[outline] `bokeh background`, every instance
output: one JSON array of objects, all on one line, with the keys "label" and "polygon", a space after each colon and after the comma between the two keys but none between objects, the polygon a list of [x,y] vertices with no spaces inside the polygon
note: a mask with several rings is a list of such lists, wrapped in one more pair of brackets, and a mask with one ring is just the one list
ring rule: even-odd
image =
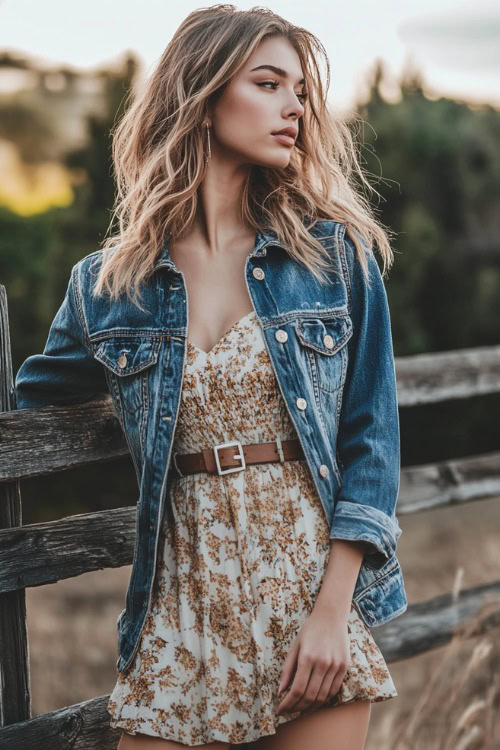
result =
[{"label": "bokeh background", "polygon": [[[500,7],[497,2],[426,0],[415,3],[361,0],[336,5],[324,0],[269,2],[267,7],[314,32],[324,44],[331,62],[330,106],[350,122],[361,143],[361,158],[370,180],[382,197],[376,205],[381,220],[395,231],[395,262],[385,283],[391,309],[395,356],[500,344]],[[51,322],[63,298],[72,264],[99,247],[107,231],[114,197],[110,131],[120,117],[126,94],[149,74],[178,25],[198,4],[191,2],[92,0],[77,4],[56,0],[0,0],[0,282],[7,288],[14,373],[28,355],[42,351]],[[110,692],[116,679],[115,622],[123,604],[131,567],[86,574],[57,584],[27,590],[33,716]],[[499,579],[499,499],[494,499],[402,517],[399,551],[410,603],[451,591],[459,574],[465,588]],[[400,409],[403,466],[421,464],[500,450],[500,394]],[[22,482],[23,524],[137,503],[136,477],[130,459]],[[441,649],[390,665],[400,696],[373,708],[367,750],[387,748],[417,701],[424,695]],[[439,716],[413,729],[411,747],[447,747]],[[486,675],[500,664],[499,635],[491,634],[492,649],[481,668]],[[472,697],[467,692],[460,696],[466,709]],[[250,8],[254,3],[234,2],[238,8]]]}]

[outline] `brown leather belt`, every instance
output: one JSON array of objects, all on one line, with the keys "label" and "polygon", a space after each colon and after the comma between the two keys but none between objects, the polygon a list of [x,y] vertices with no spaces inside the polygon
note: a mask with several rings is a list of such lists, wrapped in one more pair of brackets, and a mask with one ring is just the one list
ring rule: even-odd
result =
[{"label": "brown leather belt", "polygon": [[242,444],[238,441],[223,443],[193,454],[179,454],[174,452],[172,460],[171,470],[174,478],[189,474],[204,472],[222,475],[244,470],[247,465],[301,459],[305,458],[299,439],[282,440],[278,437],[275,441],[264,443]]}]

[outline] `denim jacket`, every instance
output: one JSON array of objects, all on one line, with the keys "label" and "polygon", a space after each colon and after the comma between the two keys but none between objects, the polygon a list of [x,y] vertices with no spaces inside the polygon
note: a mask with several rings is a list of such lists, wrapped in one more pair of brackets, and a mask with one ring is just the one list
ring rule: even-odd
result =
[{"label": "denim jacket", "polygon": [[[407,601],[401,567],[395,552],[401,529],[394,514],[399,490],[400,464],[399,418],[389,309],[385,288],[372,248],[366,247],[370,278],[367,282],[344,223],[322,219],[310,231],[330,253],[334,266],[325,285],[286,252],[273,232],[257,233],[253,251],[247,258],[244,271],[248,292],[258,318],[277,381],[301,445],[330,529],[330,538],[368,542],[354,590],[353,601],[368,627],[380,626],[406,611]],[[88,254],[73,267],[64,299],[51,325],[43,353],[27,357],[15,378],[15,395],[18,409],[85,402],[105,393],[109,394],[129,447],[138,480],[135,548],[125,608],[117,619],[118,673],[127,668],[135,655],[151,601],[161,521],[169,501],[171,450],[179,409],[185,361],[188,324],[188,303],[185,277],[171,259],[166,241],[149,278],[143,285],[142,312],[124,294],[112,304],[106,296],[93,298],[91,291],[102,255],[101,250]]]}]

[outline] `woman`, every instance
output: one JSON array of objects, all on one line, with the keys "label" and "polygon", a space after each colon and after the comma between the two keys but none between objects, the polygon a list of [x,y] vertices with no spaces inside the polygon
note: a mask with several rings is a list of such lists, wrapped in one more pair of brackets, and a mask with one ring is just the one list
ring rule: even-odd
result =
[{"label": "woman", "polygon": [[372,703],[398,695],[370,629],[401,614],[408,607],[395,545],[401,532],[394,514],[399,484],[399,423],[389,313],[383,283],[371,246],[376,240],[386,268],[393,259],[387,236],[351,183],[353,171],[364,181],[348,129],[328,114],[317,58],[321,45],[313,35],[263,8],[241,11],[228,4],[192,12],[176,31],[149,83],[124,115],[113,140],[120,232],[73,267],[66,297],[52,325],[44,353],[27,358],[16,377],[18,408],[80,402],[108,392],[130,447],[140,487],[134,559],[125,608],[118,619],[119,676],[108,705],[112,727],[123,729],[118,750],[151,747],[251,748],[356,750],[364,746]]}]

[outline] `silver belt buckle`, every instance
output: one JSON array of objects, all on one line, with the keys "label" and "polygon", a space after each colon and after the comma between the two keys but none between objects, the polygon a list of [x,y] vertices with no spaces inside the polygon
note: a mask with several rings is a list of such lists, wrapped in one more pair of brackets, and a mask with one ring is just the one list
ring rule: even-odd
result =
[{"label": "silver belt buckle", "polygon": [[[237,441],[231,441],[221,444],[215,445],[213,449],[218,472],[219,475],[242,471],[246,468],[242,445],[241,442],[236,440]],[[238,449],[238,453],[232,457],[241,459],[241,466],[234,467],[230,467],[226,469],[221,469],[220,461],[218,453],[218,449],[224,448],[237,445]]]}]

